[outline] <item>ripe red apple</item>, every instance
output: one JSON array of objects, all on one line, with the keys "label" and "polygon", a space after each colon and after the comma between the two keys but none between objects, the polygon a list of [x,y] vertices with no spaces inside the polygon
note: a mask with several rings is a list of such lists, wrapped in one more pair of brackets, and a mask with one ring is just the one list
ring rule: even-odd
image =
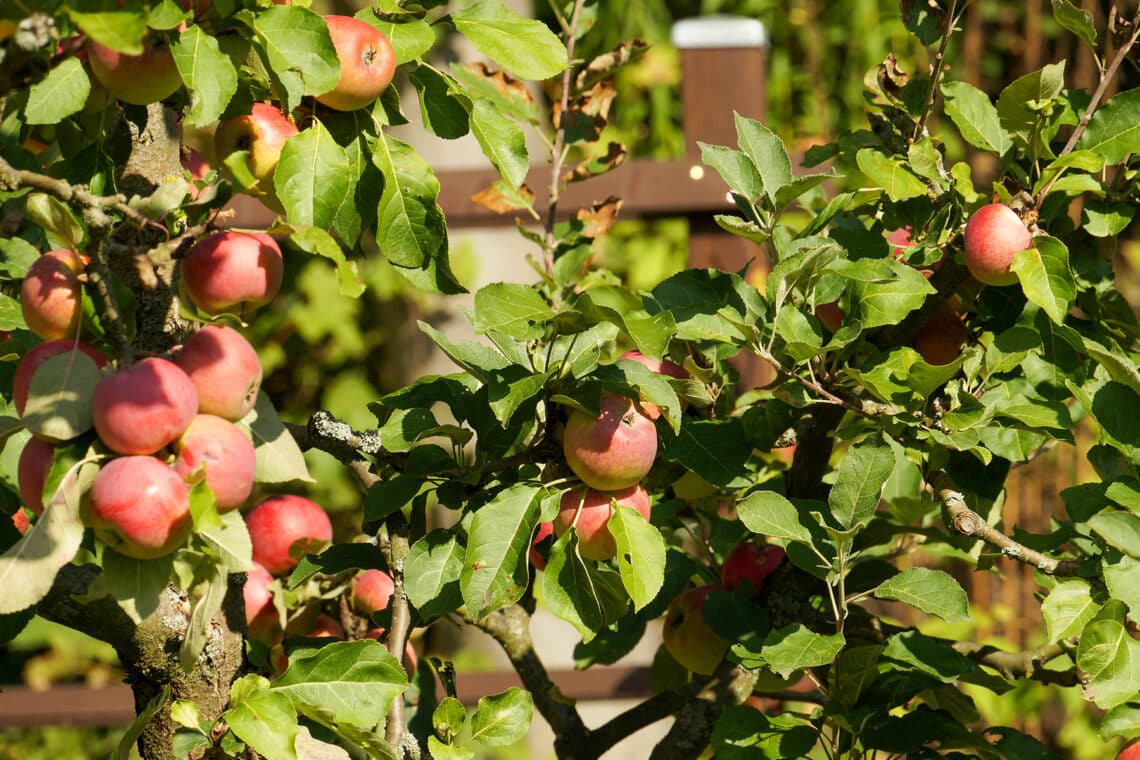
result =
[{"label": "ripe red apple", "polygon": [[231,118],[220,122],[214,133],[215,160],[223,174],[233,182],[234,178],[224,162],[225,158],[236,151],[247,151],[246,168],[256,183],[254,187],[241,190],[261,199],[271,209],[282,213],[283,209],[276,195],[273,182],[273,177],[284,143],[299,132],[297,128],[277,107],[263,103],[254,103],[250,114]]},{"label": "ripe red apple", "polygon": [[966,225],[964,242],[967,267],[973,276],[982,283],[997,286],[1011,285],[1018,281],[1017,275],[1009,269],[1016,253],[1032,247],[1032,236],[1017,214],[1007,206],[999,203],[991,203],[977,210],[971,217]]},{"label": "ripe red apple", "polygon": [[529,550],[529,559],[532,565],[538,570],[544,570],[546,566],[546,558],[541,555],[537,548],[545,539],[553,534],[553,522],[541,522],[538,527],[536,533]]},{"label": "ripe red apple", "polygon": [[152,454],[173,442],[184,432],[198,411],[198,396],[194,385],[184,371],[171,361],[156,357],[148,357],[101,379],[94,390],[92,401],[92,417],[97,434],[106,446],[116,452],[129,455]]},{"label": "ripe red apple", "polygon": [[560,509],[553,522],[554,533],[560,537],[574,524],[578,533],[580,553],[584,558],[602,561],[612,559],[617,553],[616,541],[608,526],[609,521],[615,510],[610,501],[637,510],[647,521],[650,516],[650,502],[647,492],[638,483],[628,488],[617,491],[606,492],[580,487],[566,491],[561,498]]},{"label": "ripe red apple", "polygon": [[951,363],[960,356],[968,336],[966,328],[961,316],[949,299],[941,310],[920,328],[913,341],[913,346],[927,364],[936,365],[943,365]]},{"label": "ripe red apple", "polygon": [[359,574],[355,580],[352,595],[352,604],[357,613],[366,617],[371,617],[374,613],[387,608],[394,592],[394,580],[386,573],[377,569],[369,569]]},{"label": "ripe red apple", "polygon": [[844,315],[837,301],[825,303],[815,306],[814,314],[827,330],[833,333],[837,332],[842,326]]},{"label": "ripe red apple", "polygon": [[663,631],[663,644],[677,662],[694,673],[710,676],[722,660],[730,644],[715,633],[705,619],[703,609],[708,596],[717,586],[708,585],[687,590],[671,602],[666,615]]},{"label": "ripe red apple", "polygon": [[43,493],[47,477],[54,462],[55,446],[49,443],[34,437],[27,441],[18,461],[17,477],[20,496],[24,506],[36,515],[41,514],[44,509]]},{"label": "ripe red apple", "polygon": [[311,631],[307,636],[320,638],[324,637],[340,639],[345,639],[345,632],[343,627],[340,623],[330,616],[326,614],[321,614],[317,618]]},{"label": "ripe red apple", "polygon": [[246,314],[271,301],[280,288],[283,274],[283,258],[279,247],[272,237],[263,233],[251,234],[233,231],[223,231],[201,240],[190,249],[181,264],[181,276],[189,296],[201,311],[213,315],[224,313]]},{"label": "ripe red apple", "polygon": [[84,511],[85,522],[100,540],[120,553],[138,559],[151,559],[171,553],[185,542],[192,528],[188,487],[179,474],[162,461],[152,456],[126,456],[113,459],[105,465],[96,476],[91,488],[89,502]]},{"label": "ripe red apple", "polygon": [[746,579],[751,581],[756,592],[761,590],[767,577],[773,573],[784,560],[785,552],[781,547],[769,545],[763,546],[749,541],[736,546],[726,558],[721,573],[722,583],[727,590],[733,590]]},{"label": "ripe red apple", "polygon": [[45,342],[33,347],[21,359],[13,376],[13,401],[18,414],[23,415],[26,405],[31,382],[36,370],[52,357],[78,350],[92,359],[101,368],[108,364],[108,359],[102,352],[85,342],[68,339],[59,339]]},{"label": "ripe red apple", "polygon": [[236,329],[221,325],[207,325],[189,338],[175,356],[175,362],[187,375],[197,389],[200,413],[215,415],[233,421],[241,420],[254,408],[262,379],[262,368],[255,349]]},{"label": "ripe red apple", "polygon": [[317,97],[319,102],[331,108],[342,111],[353,111],[363,108],[373,102],[391,83],[396,65],[394,49],[387,37],[381,31],[361,20],[350,16],[330,15],[325,17],[329,33],[341,65],[341,72],[337,84],[332,90]]},{"label": "ripe red apple", "polygon": [[73,251],[66,249],[56,249],[44,253],[29,268],[21,286],[21,307],[24,318],[30,330],[46,340],[77,337],[82,318],[82,286],[78,276],[86,269],[83,260]]},{"label": "ripe red apple", "polygon": [[[200,180],[207,176],[211,170],[211,166],[199,151],[191,148],[183,154],[181,161],[182,167],[189,172],[192,180]],[[197,200],[201,190],[191,181],[188,191],[191,200]],[[185,146],[182,150],[186,151]]]},{"label": "ripe red apple", "polygon": [[243,593],[248,635],[258,639],[270,641],[279,624],[278,616],[273,599],[273,592],[269,587],[274,577],[262,566],[255,561],[246,575],[246,581],[243,587]]},{"label": "ripe red apple", "polygon": [[165,99],[181,87],[182,82],[169,45],[164,37],[151,33],[143,39],[144,51],[139,55],[126,55],[94,41],[89,41],[87,60],[94,75],[115,98],[131,104],[144,105]]},{"label": "ripe red apple", "polygon": [[1118,754],[1116,760],[1140,760],[1140,740],[1134,740],[1125,746]]},{"label": "ripe red apple", "polygon": [[651,469],[656,456],[657,444],[657,433],[653,422],[636,410],[633,402],[624,396],[606,395],[601,398],[600,416],[594,418],[580,410],[575,410],[567,421],[563,437],[563,449],[567,463],[577,476],[590,487],[604,491],[615,491],[628,488],[638,483]]},{"label": "ripe red apple", "polygon": [[252,544],[252,559],[260,564],[273,575],[282,575],[292,570],[298,563],[300,555],[292,556],[290,550],[295,543],[318,545],[332,541],[332,527],[328,516],[322,507],[309,499],[296,495],[284,494],[268,498],[245,516]]},{"label": "ripe red apple", "polygon": [[253,487],[257,461],[253,443],[243,431],[230,421],[210,414],[197,414],[173,446],[176,456],[173,469],[186,479],[203,469],[206,484],[214,494],[218,512],[225,512],[240,506],[248,499]]},{"label": "ripe red apple", "polygon": [[[617,360],[627,360],[636,361],[655,373],[682,380],[689,378],[689,373],[681,366],[667,359],[653,359],[646,356],[637,350],[630,350],[619,356]],[[654,404],[642,403],[642,408],[647,416],[653,421],[660,416],[660,411]],[[683,397],[680,401],[683,412],[687,402]]]}]

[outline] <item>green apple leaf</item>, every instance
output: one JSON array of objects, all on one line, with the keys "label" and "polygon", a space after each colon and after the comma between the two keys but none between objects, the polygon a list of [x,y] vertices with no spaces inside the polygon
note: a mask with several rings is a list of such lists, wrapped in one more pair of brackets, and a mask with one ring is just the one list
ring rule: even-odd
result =
[{"label": "green apple leaf", "polygon": [[307,225],[303,226],[279,225],[274,230],[287,231],[292,242],[306,252],[321,256],[333,262],[337,268],[340,289],[340,293],[350,298],[359,298],[364,292],[366,287],[360,276],[356,262],[347,259],[341,246],[327,231],[316,226]]},{"label": "green apple leaf", "polygon": [[385,719],[393,701],[402,694],[408,685],[407,678],[399,662],[377,641],[370,639],[348,642],[336,642],[320,648],[315,654],[291,662],[287,670],[272,684],[272,691],[287,696],[291,702],[312,705],[325,711],[337,724],[347,724],[368,730]]},{"label": "green apple leaf", "polygon": [[748,667],[764,666],[786,679],[794,672],[803,668],[820,666],[830,664],[845,646],[845,637],[840,633],[825,635],[816,633],[801,624],[793,624],[768,632],[759,654],[759,659],[740,644],[732,645],[732,652]]},{"label": "green apple leaf", "polygon": [[939,617],[948,622],[958,622],[971,620],[966,592],[954,577],[941,570],[917,567],[906,569],[879,585],[874,592],[875,598],[899,601]]},{"label": "green apple leaf", "polygon": [[95,388],[102,376],[99,367],[91,357],[80,351],[70,351],[52,357],[38,367],[32,377],[22,420],[26,428],[34,434],[47,440],[62,441],[73,439],[91,429],[93,423],[91,403]]},{"label": "green apple leaf", "polygon": [[1077,651],[1077,667],[1083,674],[1084,694],[1099,707],[1106,710],[1111,709],[1133,698],[1140,690],[1140,642],[1133,639],[1122,622],[1115,619],[1099,619],[1087,624],[1082,632]]},{"label": "green apple leaf", "polygon": [[462,65],[458,63],[452,63],[449,68],[450,73],[468,93],[472,100],[485,99],[492,101],[501,113],[524,122],[537,123],[539,119],[538,110],[534,96],[522,82],[500,70],[489,69],[485,63]]},{"label": "green apple leaf", "polygon": [[635,610],[639,611],[654,600],[663,585],[666,554],[666,548],[661,533],[634,509],[618,505],[607,525],[616,542],[617,550],[616,558],[621,580],[633,603]]},{"label": "green apple leaf", "polygon": [[921,307],[927,295],[934,293],[935,289],[918,270],[892,260],[887,263],[895,275],[894,279],[883,282],[854,282],[852,286],[858,306],[858,316],[863,330],[898,323],[910,312]]},{"label": "green apple leaf", "polygon": [[530,692],[516,687],[511,687],[502,693],[481,697],[471,718],[472,738],[489,747],[514,744],[524,738],[530,726],[533,716],[533,698]]},{"label": "green apple leaf", "polygon": [[54,124],[81,110],[86,102],[91,89],[91,82],[83,63],[76,56],[65,60],[51,70],[45,78],[30,88],[27,103],[24,110],[25,121],[29,124]]},{"label": "green apple leaf", "polygon": [[544,80],[561,73],[567,65],[567,52],[559,38],[541,21],[524,17],[515,13],[498,0],[484,0],[466,8],[453,11],[450,18],[458,31],[470,40],[477,50],[497,62],[517,77],[524,80]]},{"label": "green apple leaf", "polygon": [[111,595],[132,620],[139,623],[159,608],[161,594],[170,582],[173,566],[173,554],[146,561],[127,557],[107,548],[103,555],[103,578]]},{"label": "green apple leaf", "polygon": [[235,509],[220,515],[219,523],[198,529],[196,535],[219,560],[222,565],[231,573],[249,571],[251,564],[252,546],[248,530],[240,512]]},{"label": "green apple leaf", "polygon": [[423,124],[430,132],[444,139],[455,139],[466,135],[471,127],[469,118],[470,100],[456,87],[454,82],[434,68],[428,65],[420,65],[409,74],[409,79],[418,93]]},{"label": "green apple leaf", "polygon": [[1094,594],[1090,583],[1082,579],[1067,579],[1057,583],[1042,602],[1041,608],[1046,624],[1049,642],[1053,643],[1072,636],[1079,636],[1085,625],[1093,619],[1104,603],[1103,593]]},{"label": "green apple leaf", "polygon": [[299,729],[297,713],[288,694],[271,689],[268,680],[261,676],[249,675],[237,680],[231,688],[230,707],[223,713],[222,718],[237,737],[263,756],[283,760],[297,760],[295,744]]},{"label": "green apple leaf", "polygon": [[194,669],[207,644],[213,625],[213,618],[221,610],[228,588],[228,569],[221,565],[203,557],[196,564],[196,582],[190,590],[190,612],[188,625],[179,653],[182,666],[188,672]]},{"label": "green apple leaf", "polygon": [[274,5],[256,15],[253,27],[264,53],[268,68],[286,90],[285,111],[290,111],[298,105],[301,95],[321,95],[333,89],[339,80],[341,67],[324,18],[314,11],[300,6]]},{"label": "green apple leaf", "polygon": [[84,229],[68,206],[58,199],[43,193],[33,193],[27,196],[26,211],[29,222],[42,228],[56,238],[62,246],[77,250],[81,250],[85,235]]},{"label": "green apple leaf", "polygon": [[708,144],[698,141],[702,162],[716,171],[730,188],[739,193],[752,202],[758,201],[764,192],[764,181],[752,161],[743,152],[727,147]]},{"label": "green apple leaf", "polygon": [[663,455],[666,459],[682,463],[689,469],[717,487],[743,487],[747,481],[743,475],[745,465],[752,457],[752,449],[747,440],[743,423],[738,417],[722,420],[687,420],[676,437],[662,440]]},{"label": "green apple leaf", "polygon": [[204,32],[196,25],[192,25],[177,36],[171,47],[176,66],[183,81],[190,93],[190,107],[185,118],[186,124],[193,127],[204,126],[218,120],[237,91],[238,78],[233,62],[220,48],[216,38]]},{"label": "green apple leaf", "polygon": [[1119,510],[1110,510],[1100,512],[1089,519],[1088,526],[1105,540],[1111,546],[1134,558],[1140,559],[1140,515],[1131,512]]},{"label": "green apple leaf", "polygon": [[1042,113],[1044,106],[1058,97],[1064,85],[1064,60],[1023,76],[1004,88],[998,98],[997,107],[1001,123],[1010,135],[1031,149],[1035,155],[1049,157],[1053,155],[1049,143],[1059,124],[1060,110],[1051,118]]},{"label": "green apple leaf", "polygon": [[1107,740],[1113,737],[1140,738],[1140,702],[1130,702],[1116,706],[1104,717],[1099,728],[1099,734],[1102,739]]},{"label": "green apple leaf", "polygon": [[1111,164],[1118,164],[1127,156],[1140,152],[1140,87],[1118,93],[1110,98],[1095,111],[1089,122],[1088,126],[1077,142],[1077,149],[1093,151],[1103,156]]},{"label": "green apple leaf", "polygon": [[784,146],[777,134],[760,122],[740,115],[734,112],[734,120],[739,145],[759,174],[765,195],[774,203],[778,192],[792,182],[791,162]]},{"label": "green apple leaf", "polygon": [[1042,308],[1055,324],[1062,324],[1076,296],[1076,285],[1069,267],[1069,251],[1062,242],[1049,236],[1034,237],[1034,247],[1015,255],[1010,270],[1017,274],[1027,298]]},{"label": "green apple leaf", "polygon": [[712,732],[710,744],[718,760],[758,760],[762,758],[807,758],[818,737],[818,730],[804,718],[789,714],[767,715],[749,704],[730,706],[718,719]]},{"label": "green apple leaf", "polygon": [[842,528],[847,529],[865,526],[875,513],[883,487],[894,470],[895,457],[889,445],[879,433],[855,443],[841,460],[835,484],[831,489],[828,500],[834,517]]},{"label": "green apple leaf", "polygon": [[237,424],[249,433],[254,443],[257,460],[255,483],[284,483],[296,480],[314,482],[299,447],[278,416],[277,412],[267,394],[259,393],[254,409]]},{"label": "green apple leaf", "polygon": [[463,604],[460,582],[466,550],[455,535],[445,530],[433,530],[412,544],[405,562],[405,590],[409,600],[423,619],[429,621],[459,608]]},{"label": "green apple leaf", "polygon": [[869,178],[876,186],[881,187],[891,200],[900,201],[923,196],[929,192],[925,182],[910,170],[908,166],[898,159],[873,148],[862,148],[856,155],[856,162],[859,170]]},{"label": "green apple leaf", "polygon": [[528,583],[523,555],[529,550],[530,542],[537,520],[539,504],[544,490],[531,484],[516,484],[496,493],[492,500],[475,511],[468,533],[468,543],[460,583],[464,601],[472,618],[478,620],[490,612],[516,602],[521,596]]},{"label": "green apple leaf", "polygon": [[579,539],[576,531],[567,530],[551,547],[549,560],[536,588],[546,607],[557,617],[571,624],[581,635],[584,643],[588,643],[602,630],[618,620],[628,610],[629,602],[621,582],[620,575],[607,565],[583,559],[578,550]]},{"label": "green apple leaf", "polygon": [[809,530],[800,523],[798,509],[782,495],[774,491],[756,491],[737,504],[737,512],[742,523],[752,532],[778,539],[811,545],[812,539]]},{"label": "green apple leaf", "polygon": [[493,283],[478,290],[475,295],[475,308],[473,325],[478,335],[494,330],[519,340],[530,340],[542,336],[546,321],[554,318],[555,313],[542,297],[531,286],[509,283]]},{"label": "green apple leaf", "polygon": [[144,50],[142,42],[147,32],[147,15],[132,10],[97,12],[81,12],[72,8],[67,8],[68,16],[86,35],[95,41],[121,53],[134,56],[141,55]]},{"label": "green apple leaf", "polygon": [[1135,583],[1140,574],[1140,560],[1125,554],[1120,554],[1110,559],[1102,557],[1102,568],[1105,584],[1112,597],[1121,601],[1128,605],[1130,617],[1134,619],[1140,618],[1140,584]]},{"label": "green apple leaf", "polygon": [[420,58],[434,47],[436,40],[435,27],[425,19],[415,17],[410,14],[398,20],[391,16],[386,19],[378,18],[372,8],[365,8],[357,13],[356,17],[378,29],[387,37],[394,49],[396,65],[400,65]]},{"label": "green apple leaf", "polygon": [[1001,124],[997,109],[991,102],[987,94],[967,82],[947,82],[941,87],[946,101],[946,112],[967,142],[980,149],[1003,155],[1012,147],[1012,140]]},{"label": "green apple leaf", "polygon": [[89,488],[99,470],[98,466],[90,461],[82,461],[71,467],[58,486],[52,499],[38,519],[30,527],[24,536],[0,555],[0,583],[5,590],[0,596],[0,615],[9,615],[28,608],[40,601],[51,589],[57,573],[73,559],[82,542],[85,529],[80,519],[80,504],[82,496]]},{"label": "green apple leaf", "polygon": [[1096,42],[1097,34],[1095,22],[1092,13],[1076,6],[1069,0],[1052,0],[1052,9],[1055,20],[1066,29],[1080,37],[1084,41],[1096,52]]},{"label": "green apple leaf", "polygon": [[290,222],[297,225],[310,225],[332,233],[339,209],[346,198],[351,199],[355,189],[355,175],[343,149],[319,120],[314,119],[311,125],[285,142],[274,175],[274,186]]},{"label": "green apple leaf", "polygon": [[505,181],[513,188],[519,188],[525,181],[530,167],[525,135],[520,127],[510,118],[502,113],[490,99],[480,98],[475,100],[470,112],[470,127],[484,153]]}]

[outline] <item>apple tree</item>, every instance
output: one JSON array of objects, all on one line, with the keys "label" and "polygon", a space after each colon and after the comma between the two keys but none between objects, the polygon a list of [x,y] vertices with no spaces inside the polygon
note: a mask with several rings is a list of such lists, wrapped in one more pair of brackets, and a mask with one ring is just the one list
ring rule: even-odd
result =
[{"label": "apple tree", "polygon": [[[1055,21],[1092,50],[1100,71],[1095,90],[1068,89],[1062,60],[1010,82],[995,98],[951,76],[959,2],[900,2],[901,19],[931,55],[928,69],[906,73],[889,54],[867,80],[868,127],[807,151],[799,171],[770,128],[737,113],[738,146],[700,145],[702,160],[723,178],[740,213],[717,219],[726,230],[759,243],[752,273],[691,268],[639,292],[593,262],[593,246],[621,212],[617,197],[569,212],[558,203],[566,186],[619,168],[628,149],[604,138],[615,72],[646,49],[633,39],[590,61],[574,54],[596,11],[595,2],[553,3],[557,31],[491,0],[453,4],[383,0],[349,18],[266,0],[54,1],[2,10],[0,329],[4,331],[3,417],[0,630],[7,641],[36,614],[110,642],[125,668],[139,713],[118,752],[136,742],[143,757],[308,757],[335,744],[371,758],[461,758],[520,739],[536,711],[553,728],[558,757],[594,759],[643,726],[676,716],[652,758],[1059,757],[1033,736],[982,720],[969,688],[1003,695],[1027,680],[1082,694],[1109,748],[1140,737],[1140,449],[1137,317],[1114,284],[1113,249],[1137,210],[1138,91],[1107,95],[1140,35],[1140,12],[1119,11],[1105,29],[1067,0],[1053,0]],[[478,289],[469,318],[478,340],[454,340],[425,322],[418,326],[457,367],[366,402],[377,425],[358,431],[320,409],[303,426],[282,423],[246,333],[261,307],[282,296],[286,261],[312,255],[332,262],[343,295],[361,295],[360,260],[379,255],[417,290],[446,297],[466,290],[451,265],[438,174],[393,131],[415,99],[426,131],[448,140],[471,133],[501,178],[479,195],[484,204],[524,219],[518,230],[533,247],[531,284],[497,282]],[[573,654],[582,667],[619,662],[651,630],[663,630],[650,697],[599,726],[588,726],[537,655],[527,626],[541,606],[581,634]],[[1006,572],[1015,562],[1033,565],[1046,629],[1034,649],[1012,652],[946,632],[973,615],[962,571]],[[1003,521],[1003,490],[1011,473],[1049,449],[1073,445],[1079,424],[1096,433],[1087,457],[1100,480],[1067,488],[1049,534],[1028,535]],[[525,688],[485,695],[470,713],[456,698],[450,663],[418,659],[409,635],[438,622],[479,627],[499,643]],[[361,485],[357,529],[349,534],[304,494],[306,449],[331,453]],[[439,66],[427,58],[441,32],[465,36],[487,64]],[[226,208],[235,194],[253,195],[278,215],[267,229],[240,229]],[[764,387],[742,387],[738,365],[762,359],[773,371]],[[962,158],[962,144],[989,156],[997,169],[983,175]],[[210,136],[203,157],[181,144],[189,130]],[[529,155],[527,131],[540,135],[545,155]],[[542,204],[526,182],[539,175],[548,189]],[[763,696],[784,700],[780,711],[752,707]]]}]

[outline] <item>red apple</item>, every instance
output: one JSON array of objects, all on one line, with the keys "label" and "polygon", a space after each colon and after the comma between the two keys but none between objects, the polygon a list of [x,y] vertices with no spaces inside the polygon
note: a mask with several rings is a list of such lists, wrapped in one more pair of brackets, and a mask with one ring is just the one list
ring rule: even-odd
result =
[{"label": "red apple", "polygon": [[373,102],[391,83],[396,65],[394,49],[387,37],[381,31],[361,20],[350,16],[330,15],[325,17],[329,33],[341,65],[341,72],[337,84],[332,90],[317,97],[319,102],[331,108],[342,111],[353,111],[363,108]]},{"label": "red apple", "polygon": [[241,420],[254,408],[262,379],[262,368],[255,349],[235,328],[219,325],[207,325],[190,337],[175,356],[175,362],[187,375],[197,389],[200,413],[215,415],[233,421]]},{"label": "red apple", "polygon": [[174,469],[187,480],[200,471],[204,472],[205,482],[214,495],[218,512],[225,512],[240,506],[248,499],[253,487],[257,461],[253,443],[243,431],[230,421],[210,414],[198,414],[179,438],[172,444],[176,455]]},{"label": "red apple", "polygon": [[179,474],[162,461],[152,456],[126,456],[113,459],[105,465],[95,477],[84,513],[85,522],[100,540],[120,553],[138,559],[151,559],[171,553],[185,542],[192,528],[188,487]]},{"label": "red apple", "polygon": [[532,565],[538,570],[544,570],[546,565],[546,558],[541,555],[537,548],[545,539],[553,534],[553,522],[541,522],[538,527],[536,533],[529,550],[529,559]]},{"label": "red apple", "polygon": [[215,160],[222,174],[234,182],[234,178],[223,160],[234,152],[245,151],[249,154],[245,160],[246,168],[256,183],[253,187],[241,190],[259,198],[272,209],[282,214],[283,209],[277,197],[273,182],[273,177],[284,143],[299,132],[297,128],[277,107],[263,103],[254,103],[250,114],[231,118],[220,122],[214,133]]},{"label": "red apple", "polygon": [[654,423],[638,411],[631,400],[623,396],[607,395],[601,398],[601,415],[595,418],[580,410],[575,410],[567,421],[563,437],[563,448],[567,463],[577,476],[590,487],[604,491],[615,491],[628,488],[638,483],[651,469],[656,456],[657,434]]},{"label": "red apple", "polygon": [[607,492],[581,487],[566,491],[561,498],[560,509],[553,522],[554,533],[560,537],[574,524],[579,538],[579,552],[584,558],[602,561],[612,559],[617,553],[616,541],[608,527],[608,523],[615,510],[611,502],[635,509],[648,521],[650,514],[650,503],[647,491],[638,484],[622,490]]},{"label": "red apple", "polygon": [[763,546],[749,541],[739,545],[726,557],[721,574],[722,583],[727,590],[733,590],[746,579],[751,581],[756,592],[761,590],[767,577],[773,573],[783,562],[786,553],[780,546]]},{"label": "red apple", "polygon": [[131,104],[144,105],[165,99],[181,87],[182,82],[169,45],[164,37],[151,33],[143,39],[143,52],[138,55],[126,55],[94,41],[88,43],[88,63],[95,76],[115,98]]},{"label": "red apple", "polygon": [[92,400],[92,417],[97,434],[104,444],[113,451],[127,455],[153,454],[174,441],[184,432],[198,411],[198,396],[194,385],[184,371],[171,361],[156,357],[150,357],[102,378],[96,386]]},{"label": "red apple", "polygon": [[1134,740],[1124,747],[1117,755],[1116,760],[1140,760],[1140,740]]},{"label": "red apple", "polygon": [[816,317],[830,333],[838,332],[842,325],[844,319],[844,315],[837,301],[834,301],[826,303],[820,304],[815,307],[814,313]]},{"label": "red apple", "polygon": [[30,266],[21,286],[21,307],[24,318],[30,330],[46,340],[74,338],[78,335],[82,318],[82,286],[79,279],[85,268],[83,260],[73,251],[66,249],[55,249],[45,253]]},{"label": "red apple", "polygon": [[55,446],[49,443],[34,437],[27,441],[19,459],[17,472],[19,492],[24,506],[36,515],[41,514],[44,509],[44,489],[48,475],[54,462]]},{"label": "red apple", "polygon": [[332,541],[332,525],[324,509],[309,499],[297,495],[285,494],[267,498],[245,517],[252,544],[252,559],[274,575],[282,575],[293,570],[300,558],[300,547],[296,556],[289,551],[298,542],[307,545],[306,550]]},{"label": "red apple", "polygon": [[247,314],[272,300],[280,288],[283,272],[283,259],[279,246],[271,236],[261,233],[251,234],[233,231],[225,231],[207,237],[193,246],[182,261],[181,276],[190,297],[200,310],[211,315],[224,313]]},{"label": "red apple", "polygon": [[663,631],[663,644],[677,662],[687,669],[697,674],[711,675],[723,659],[730,644],[714,632],[705,619],[703,609],[708,596],[717,587],[709,585],[688,590],[672,601],[666,615]]},{"label": "red apple", "polygon": [[345,632],[343,626],[337,621],[327,614],[321,614],[317,618],[311,631],[307,636],[321,638],[326,637],[330,638],[345,639]]},{"label": "red apple", "polygon": [[52,357],[78,350],[94,360],[100,368],[108,364],[108,358],[96,348],[85,342],[67,339],[60,339],[45,342],[33,347],[21,359],[13,376],[13,401],[18,414],[23,415],[32,379],[37,369]]},{"label": "red apple", "polygon": [[1018,281],[1018,276],[1009,269],[1016,254],[1032,247],[1032,236],[1018,215],[1009,207],[999,203],[991,203],[981,208],[973,214],[966,225],[964,242],[967,267],[973,276],[981,283],[998,286],[1012,285]]},{"label": "red apple", "polygon": [[943,365],[951,363],[960,356],[968,336],[967,331],[961,316],[949,300],[943,308],[921,327],[914,337],[913,346],[927,364],[936,365]]},{"label": "red apple", "polygon": [[354,609],[362,616],[370,617],[376,612],[387,609],[394,591],[394,580],[386,573],[377,569],[369,569],[359,574],[355,580],[353,588],[352,601]]},{"label": "red apple", "polygon": [[274,577],[262,566],[255,561],[246,575],[246,581],[243,587],[243,593],[248,635],[263,640],[271,640],[271,635],[279,625],[278,615],[274,605],[273,592],[269,587]]}]

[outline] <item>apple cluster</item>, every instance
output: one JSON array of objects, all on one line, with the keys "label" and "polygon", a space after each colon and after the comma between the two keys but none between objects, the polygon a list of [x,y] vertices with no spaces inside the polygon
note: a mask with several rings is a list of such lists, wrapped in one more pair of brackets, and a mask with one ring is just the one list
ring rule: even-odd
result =
[{"label": "apple cluster", "polygon": [[[530,555],[532,563],[541,570],[546,562],[535,547],[552,534],[561,536],[572,527],[578,532],[580,556],[605,562],[617,554],[616,542],[608,525],[617,505],[635,509],[648,521],[650,516],[650,499],[640,482],[653,466],[657,451],[657,431],[654,423],[661,411],[651,404],[641,404],[627,397],[607,394],[602,397],[599,416],[595,417],[579,409],[570,414],[563,433],[563,450],[567,464],[583,484],[570,489],[562,495],[559,511],[552,523],[541,524],[533,541]],[[680,366],[667,360],[654,360],[632,349],[618,359],[635,361],[662,375],[683,379],[689,374]]]}]

